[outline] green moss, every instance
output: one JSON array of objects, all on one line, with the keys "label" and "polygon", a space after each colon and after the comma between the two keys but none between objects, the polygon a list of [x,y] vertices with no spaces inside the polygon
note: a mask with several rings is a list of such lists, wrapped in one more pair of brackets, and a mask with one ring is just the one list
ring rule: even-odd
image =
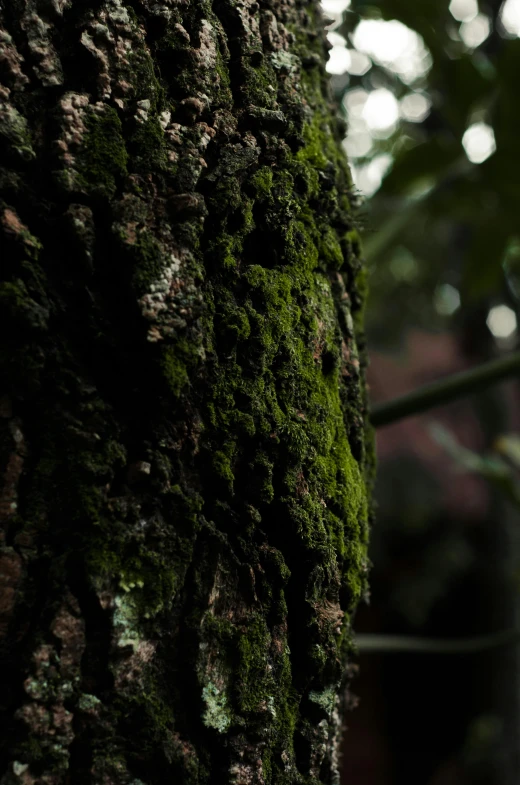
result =
[{"label": "green moss", "polygon": [[148,753],[153,755],[158,745],[162,746],[167,744],[167,740],[170,739],[175,727],[175,716],[171,705],[162,693],[160,676],[154,668],[146,667],[142,676],[143,686],[142,692],[133,692],[130,702],[121,701],[121,709],[127,713],[129,709],[134,712],[136,724],[140,725],[139,742],[139,755]]},{"label": "green moss", "polygon": [[32,145],[32,134],[25,117],[13,106],[8,103],[4,103],[0,115],[0,137],[4,137],[7,142],[7,148],[17,156],[25,161],[31,161],[37,156]]},{"label": "green moss", "polygon": [[241,712],[270,712],[272,717],[276,712],[274,708],[274,696],[276,688],[271,672],[268,668],[267,656],[270,640],[270,634],[265,621],[260,615],[249,620],[246,631],[240,636],[238,643],[238,654],[239,660],[236,678],[239,708]]},{"label": "green moss", "polygon": [[132,156],[132,164],[136,171],[141,171],[145,173],[152,171],[160,172],[172,167],[167,156],[168,150],[165,140],[165,133],[159,122],[157,117],[153,117],[147,121],[139,123],[136,129],[129,139],[129,150]]},{"label": "green moss", "polygon": [[161,348],[160,366],[163,377],[172,395],[177,398],[189,382],[189,377],[187,367],[185,361],[180,357],[176,346],[164,345]]},{"label": "green moss", "polygon": [[251,178],[249,182],[254,187],[257,199],[261,200],[265,199],[269,196],[273,186],[273,171],[271,167],[265,166],[258,170]]},{"label": "green moss", "polygon": [[245,434],[248,436],[254,436],[256,432],[255,420],[252,415],[236,410],[235,410],[231,419],[236,429],[239,434]]},{"label": "green moss", "polygon": [[23,280],[15,279],[17,280],[0,282],[0,309],[2,316],[11,327],[24,328],[32,330],[43,330],[47,328],[49,312],[31,298]]},{"label": "green moss", "polygon": [[349,244],[351,252],[354,257],[360,258],[361,254],[361,239],[359,233],[357,229],[353,229],[345,234],[345,239]]},{"label": "green moss", "polygon": [[231,461],[228,455],[221,451],[217,451],[213,456],[212,465],[217,476],[222,480],[226,481],[228,487],[231,493],[233,489],[234,477]]},{"label": "green moss", "polygon": [[208,247],[208,257],[216,261],[219,266],[230,272],[235,268],[241,259],[245,238],[254,229],[253,212],[253,201],[244,195],[242,199],[237,180],[233,178],[223,178],[211,203],[217,212],[222,209],[222,200],[230,207],[234,202],[233,221],[232,230],[224,229],[216,238],[211,240]]},{"label": "green moss", "polygon": [[219,77],[219,82],[218,103],[223,106],[228,106],[232,105],[233,99],[228,65],[224,59],[220,50],[217,52],[216,67],[215,65],[216,71]]},{"label": "green moss", "polygon": [[112,197],[116,190],[118,180],[127,174],[127,167],[128,157],[122,132],[122,125],[116,110],[105,105],[101,113],[91,113],[85,116],[84,123],[86,128],[81,151],[77,159],[77,167],[79,178],[79,185],[90,191],[95,191],[107,197]]},{"label": "green moss", "polygon": [[320,260],[331,270],[340,270],[345,260],[336,232],[329,226],[323,232],[319,246],[319,250]]},{"label": "green moss", "polygon": [[364,318],[365,310],[368,294],[368,281],[369,277],[368,270],[364,266],[360,268],[355,277],[356,306],[358,306],[353,313],[353,319],[357,335],[361,336],[363,334],[364,326]]},{"label": "green moss", "polygon": [[225,334],[228,338],[234,342],[241,340],[245,340],[250,337],[251,327],[246,310],[238,306],[234,306],[230,303],[225,308],[220,321],[220,331]]},{"label": "green moss", "polygon": [[[181,560],[186,554],[181,540],[176,541],[177,547],[181,546],[174,558],[169,553],[158,554],[140,545],[135,553],[132,548],[122,547],[122,539],[115,540],[110,537],[110,524],[107,520],[103,526],[103,533],[107,540],[103,541],[97,536],[92,538],[86,560],[89,571],[95,583],[101,581],[101,585],[109,579],[115,582],[120,592],[116,603],[117,609],[114,621],[119,631],[120,645],[137,645],[142,636],[142,630],[145,620],[151,619],[171,607],[180,579],[183,575]],[[119,541],[119,553],[115,550]]]},{"label": "green moss", "polygon": [[[255,199],[255,224],[234,237],[227,231],[225,213],[222,218],[223,232],[211,241],[213,249],[223,242],[222,266],[230,275],[211,287],[219,339],[229,336],[214,372],[207,408],[208,440],[216,445],[245,413],[255,426],[247,431],[254,439],[245,455],[245,443],[239,440],[232,464],[218,455],[219,473],[230,481],[238,466],[251,503],[261,511],[262,526],[269,528],[270,506],[276,504],[277,520],[282,521],[293,548],[288,564],[311,561],[314,566],[307,596],[318,607],[342,585],[342,603],[348,617],[365,591],[365,571],[368,528],[368,507],[365,467],[353,457],[349,441],[350,411],[345,404],[341,363],[341,338],[349,342],[351,337],[341,335],[337,312],[348,307],[333,287],[337,271],[346,267],[349,273],[359,270],[359,245],[349,232],[345,239],[337,229],[338,222],[348,226],[349,200],[342,192],[348,182],[345,162],[330,127],[328,106],[321,104],[303,129],[304,146],[287,160],[284,168],[263,166],[243,182],[242,193]],[[255,662],[252,652],[264,652],[269,645],[262,622],[249,619],[239,643],[238,709],[243,712],[273,709],[272,719],[291,749],[298,700],[290,695],[291,674],[289,656],[284,670],[287,688],[273,692],[261,653]],[[315,674],[340,672],[330,661],[348,648],[348,624],[338,637],[337,622],[323,620],[318,613],[310,615],[307,645],[308,666]],[[303,86],[309,100],[322,101],[320,74],[310,77]],[[242,249],[251,232],[249,249],[262,244],[261,261],[247,264]],[[266,755],[266,769],[281,775],[271,749]],[[268,607],[278,603],[271,586],[262,589]],[[355,311],[357,291],[363,300],[361,279],[350,288]],[[241,332],[241,313],[245,313],[250,331]],[[247,341],[247,355],[241,355],[239,340]],[[321,690],[314,690],[320,707],[325,700]],[[236,189],[231,210],[238,210]]]},{"label": "green moss", "polygon": [[229,271],[237,267],[237,260],[234,253],[239,241],[237,242],[236,238],[224,232],[221,236],[211,243],[209,250],[209,254],[214,257],[220,266]]},{"label": "green moss", "polygon": [[252,65],[248,58],[242,58],[241,65],[242,76],[244,85],[243,91],[247,98],[254,106],[266,109],[270,109],[274,107],[277,94],[275,86],[277,82],[275,71],[265,58],[257,65]]},{"label": "green moss", "polygon": [[[131,49],[128,54],[128,70],[126,75],[128,83],[133,86],[134,100],[150,100],[150,108],[152,115],[158,114],[164,109],[166,92],[156,74],[156,66],[147,47],[137,47]],[[131,17],[134,29],[139,30],[140,23],[138,17],[133,9],[129,7],[128,12]]]},{"label": "green moss", "polygon": [[[141,296],[150,290],[150,286],[158,280],[161,276],[165,267],[165,263],[164,254],[157,240],[150,231],[145,230],[138,233],[135,242],[128,249],[132,256],[134,261],[134,271],[132,280],[132,284],[138,296]],[[121,239],[125,239],[121,231]]]},{"label": "green moss", "polygon": [[304,146],[300,149],[296,155],[297,160],[303,162],[307,162],[319,169],[324,169],[330,161],[336,161],[338,158],[338,152],[335,141],[331,133],[327,114],[317,111],[313,115],[311,122],[304,123],[303,135],[305,142]]},{"label": "green moss", "polygon": [[[296,220],[285,236],[287,245],[296,244],[295,231],[306,232],[307,238],[299,241],[300,254],[286,253],[291,262],[279,270],[251,265],[244,270],[240,280],[249,284],[252,300],[248,310],[251,327],[251,347],[255,354],[256,378],[243,378],[234,361],[226,363],[226,375],[213,388],[218,421],[230,423],[235,402],[229,393],[236,389],[251,401],[250,410],[258,432],[264,432],[284,446],[288,467],[286,471],[288,521],[293,521],[296,536],[305,549],[314,552],[327,544],[334,547],[327,558],[342,565],[343,578],[349,590],[350,607],[354,607],[363,590],[362,566],[366,551],[366,492],[362,473],[350,450],[339,391],[341,383],[338,365],[337,329],[333,298],[328,280],[317,269],[318,251],[313,239],[318,233],[306,223]],[[271,478],[275,464],[265,455],[258,453],[252,465],[252,485],[263,504],[270,504],[275,498]],[[339,244],[331,230],[327,229],[332,249],[324,260],[333,270],[340,262]],[[273,376],[269,370],[277,356],[284,356],[284,362]],[[332,360],[332,368],[324,368],[321,357],[325,352]],[[283,181],[275,198],[284,198],[285,190]],[[302,296],[308,307],[301,309]]]}]

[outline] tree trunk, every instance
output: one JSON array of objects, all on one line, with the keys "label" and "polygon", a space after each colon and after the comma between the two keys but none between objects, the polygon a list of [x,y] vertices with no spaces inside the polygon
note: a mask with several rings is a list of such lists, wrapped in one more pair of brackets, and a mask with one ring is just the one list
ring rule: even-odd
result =
[{"label": "tree trunk", "polygon": [[4,785],[157,785],[338,783],[337,753],[352,613],[366,586],[367,492],[372,464],[363,377],[362,316],[364,277],[350,205],[352,185],[339,145],[341,134],[327,95],[324,35],[318,4],[307,0],[93,0],[9,0],[0,3],[0,233],[1,405],[0,434],[2,539],[0,552],[1,752]]}]

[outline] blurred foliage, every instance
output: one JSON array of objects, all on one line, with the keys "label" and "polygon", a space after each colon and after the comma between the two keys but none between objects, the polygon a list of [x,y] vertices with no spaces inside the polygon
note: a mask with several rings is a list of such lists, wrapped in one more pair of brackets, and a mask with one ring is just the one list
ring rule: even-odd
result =
[{"label": "blurred foliage", "polygon": [[451,431],[437,423],[431,423],[430,428],[431,435],[445,450],[454,460],[460,469],[480,474],[487,480],[506,498],[520,509],[520,478],[519,474],[520,462],[520,437],[514,434],[507,434],[498,438],[489,454],[481,455],[470,450],[460,444]]},{"label": "blurred foliage", "polygon": [[[500,23],[501,2],[479,2],[479,14],[489,20],[490,34],[474,49],[463,42],[459,24],[450,13],[448,0],[379,0],[376,5],[366,0],[353,0],[334,32],[344,37],[350,50],[354,50],[355,30],[360,21],[370,19],[397,20],[420,35],[431,56],[430,67],[414,80],[404,81],[397,71],[373,59],[366,73],[337,75],[332,80],[337,97],[347,106],[349,92],[360,88],[369,93],[382,87],[392,92],[398,101],[414,93],[427,98],[432,107],[420,123],[401,119],[390,134],[373,133],[372,145],[365,155],[349,155],[355,171],[360,172],[384,154],[390,164],[379,188],[365,203],[365,252],[372,271],[372,306],[367,312],[373,345],[399,344],[405,325],[443,329],[451,317],[439,304],[438,289],[447,283],[458,290],[462,304],[480,301],[514,303],[520,287],[520,157],[518,150],[520,119],[517,79],[520,72],[520,39],[507,33]],[[493,128],[497,150],[480,164],[469,162],[462,141],[465,131],[477,122]]]},{"label": "blurred foliage", "polygon": [[[358,213],[370,275],[370,296],[366,313],[368,345],[373,364],[371,382],[374,395],[389,398],[426,381],[488,359],[515,347],[520,300],[520,107],[516,74],[520,73],[520,39],[504,21],[502,0],[321,0],[333,18],[328,39],[333,47],[328,67],[333,89],[348,122],[346,149],[358,189],[365,197]],[[514,388],[494,387],[430,415],[436,421],[429,431],[426,419],[409,420],[379,434],[380,461],[375,491],[378,508],[371,539],[373,601],[364,618],[366,631],[446,637],[469,636],[518,625],[518,565],[520,561],[520,437],[512,432],[518,425]],[[384,695],[391,763],[379,778],[365,775],[359,782],[480,785],[511,785],[518,780],[518,728],[520,717],[518,662],[510,651],[498,651],[481,657],[417,664],[412,655],[389,661],[376,685],[373,712],[378,713]],[[489,144],[471,148],[470,136],[478,131]],[[520,35],[520,0],[505,0],[517,6]]]},{"label": "blurred foliage", "polygon": [[[368,344],[373,363],[372,386],[377,395],[388,398],[425,381],[515,348],[520,299],[520,107],[516,74],[520,73],[520,39],[502,24],[503,0],[352,0],[343,15],[334,11],[348,0],[322,0],[334,20],[330,28],[332,86],[349,128],[345,145],[356,184],[365,197],[359,215],[370,276],[370,297],[366,313]],[[430,416],[437,422],[429,430],[420,418],[380,433],[380,462],[375,492],[378,508],[371,544],[373,604],[364,617],[369,631],[461,638],[518,624],[517,572],[520,561],[520,437],[512,432],[518,425],[513,389],[494,387]],[[510,785],[518,780],[517,728],[520,716],[518,664],[509,651],[495,652],[486,659],[464,658],[458,671],[456,661],[429,663],[422,671],[411,655],[391,662],[376,685],[375,712],[385,694],[391,763],[380,779],[365,776],[362,782],[480,785]],[[468,136],[479,128],[488,134],[489,150],[471,151]],[[409,59],[398,43],[405,40],[408,28]],[[471,10],[464,16],[457,11],[464,5]]]}]

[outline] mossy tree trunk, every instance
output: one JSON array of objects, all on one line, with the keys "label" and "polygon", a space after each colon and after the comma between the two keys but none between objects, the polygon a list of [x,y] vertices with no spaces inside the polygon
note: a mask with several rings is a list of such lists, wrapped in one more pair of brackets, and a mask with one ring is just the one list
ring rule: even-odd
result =
[{"label": "mossy tree trunk", "polygon": [[337,753],[353,611],[365,588],[369,461],[361,325],[364,279],[350,206],[351,182],[340,149],[340,131],[327,95],[323,23],[315,0],[93,0],[12,0],[0,4],[0,250],[1,388],[0,434],[2,539],[0,552],[1,758],[4,785],[204,785],[339,782]]}]

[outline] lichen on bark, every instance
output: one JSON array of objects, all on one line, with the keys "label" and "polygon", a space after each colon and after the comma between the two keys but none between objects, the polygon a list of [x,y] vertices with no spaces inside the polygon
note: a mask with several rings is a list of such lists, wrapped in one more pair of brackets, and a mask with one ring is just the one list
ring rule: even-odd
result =
[{"label": "lichen on bark", "polygon": [[0,544],[2,668],[7,680],[0,745],[4,784],[159,785],[171,777],[187,785],[264,785],[338,783],[338,757],[352,614],[365,589],[371,452],[367,427],[362,320],[364,273],[351,205],[352,183],[340,146],[340,130],[327,92],[323,25],[317,3],[300,0],[100,1],[90,4],[13,0],[8,12],[0,10],[0,43],[4,66],[0,80],[0,252],[6,261],[0,283],[1,353],[0,455],[4,480],[0,508],[3,531]]}]

